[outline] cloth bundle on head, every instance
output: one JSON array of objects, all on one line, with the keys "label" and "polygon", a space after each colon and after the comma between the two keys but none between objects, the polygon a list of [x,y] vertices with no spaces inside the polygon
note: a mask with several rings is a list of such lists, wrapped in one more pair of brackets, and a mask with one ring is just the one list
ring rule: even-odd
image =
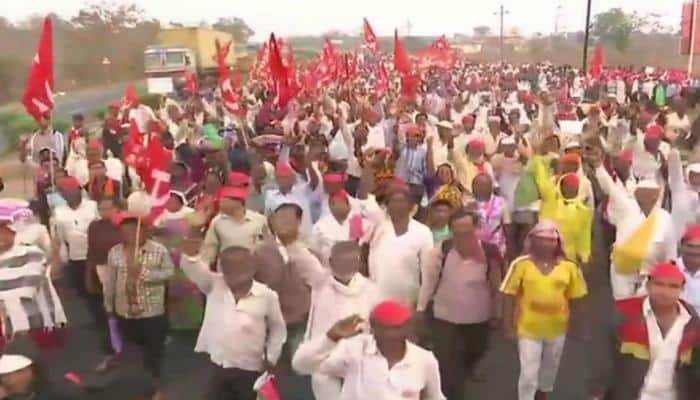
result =
[{"label": "cloth bundle on head", "polygon": [[655,265],[649,270],[649,278],[654,279],[665,279],[683,282],[685,282],[685,276],[681,269],[673,262],[668,261],[666,262],[662,262]]},{"label": "cloth bundle on head", "polygon": [[529,253],[531,250],[531,242],[533,237],[537,237],[551,239],[558,239],[558,246],[557,253],[559,257],[564,258],[565,253],[564,239],[555,221],[544,219],[538,222],[529,232],[524,242],[524,253]]},{"label": "cloth bundle on head", "polygon": [[400,326],[408,322],[412,317],[412,312],[410,308],[399,301],[390,299],[391,300],[385,300],[376,305],[372,310],[370,316],[371,320],[386,326]]},{"label": "cloth bundle on head", "polygon": [[516,145],[516,142],[514,137],[512,136],[507,136],[501,139],[500,138],[499,144],[502,145]]}]

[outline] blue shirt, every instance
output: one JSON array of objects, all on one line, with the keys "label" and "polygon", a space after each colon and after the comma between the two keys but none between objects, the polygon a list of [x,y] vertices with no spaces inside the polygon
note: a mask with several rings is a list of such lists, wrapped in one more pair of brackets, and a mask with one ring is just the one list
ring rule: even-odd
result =
[{"label": "blue shirt", "polygon": [[410,184],[423,184],[424,178],[426,174],[426,169],[427,151],[425,147],[419,146],[412,148],[404,146],[400,154],[397,165],[396,174]]}]

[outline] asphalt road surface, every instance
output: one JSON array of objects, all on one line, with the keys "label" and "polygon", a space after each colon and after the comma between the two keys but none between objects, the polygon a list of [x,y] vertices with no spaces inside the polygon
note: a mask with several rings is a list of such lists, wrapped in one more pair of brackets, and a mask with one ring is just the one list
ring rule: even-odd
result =
[{"label": "asphalt road surface", "polygon": [[[611,298],[607,275],[607,264],[598,253],[585,273],[591,293],[588,299],[590,322],[593,333],[592,339],[568,338],[565,348],[560,370],[551,400],[587,400],[585,385],[590,372],[590,360],[600,355],[600,350],[605,332],[605,324],[601,322],[609,316]],[[196,333],[188,335],[175,334],[167,346],[165,382],[169,400],[200,400],[208,382],[210,369],[206,356],[193,352]],[[494,334],[489,351],[478,367],[479,380],[469,381],[466,399],[517,400],[518,357],[516,343]],[[76,371],[92,377],[89,372],[100,360],[99,347],[95,331],[86,322],[86,312],[73,295],[63,293],[62,297],[66,303],[70,326],[66,344],[64,348],[48,355],[47,359],[53,379],[60,379],[67,371]],[[140,359],[136,353],[129,352],[130,364],[99,378],[108,381],[124,373],[125,368],[132,370],[140,368]],[[287,400],[304,399],[294,396],[283,398]],[[595,365],[595,368],[608,368],[604,365]],[[596,239],[602,236],[597,232]]]}]

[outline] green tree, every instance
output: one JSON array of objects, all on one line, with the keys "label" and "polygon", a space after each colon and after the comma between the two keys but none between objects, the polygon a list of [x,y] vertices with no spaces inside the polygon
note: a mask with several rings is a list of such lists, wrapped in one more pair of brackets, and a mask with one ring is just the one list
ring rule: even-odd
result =
[{"label": "green tree", "polygon": [[245,44],[251,36],[255,34],[254,30],[248,26],[246,22],[242,18],[236,17],[227,17],[225,18],[220,18],[211,26],[214,29],[227,32],[233,35],[235,43]]},{"label": "green tree", "polygon": [[620,8],[613,8],[607,11],[597,14],[594,19],[591,29],[591,33],[593,38],[602,43],[612,46],[623,54],[629,47],[631,34],[645,27],[647,21],[635,13],[627,13]]}]

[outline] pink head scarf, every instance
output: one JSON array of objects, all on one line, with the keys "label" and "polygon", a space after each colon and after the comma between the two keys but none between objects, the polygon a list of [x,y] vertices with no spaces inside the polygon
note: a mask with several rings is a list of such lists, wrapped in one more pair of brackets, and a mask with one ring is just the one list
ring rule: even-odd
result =
[{"label": "pink head scarf", "polygon": [[524,242],[524,253],[529,254],[531,251],[531,238],[535,236],[543,238],[558,239],[558,244],[557,255],[561,258],[565,258],[564,243],[564,239],[560,231],[558,226],[554,221],[543,219],[538,222],[529,232]]}]

